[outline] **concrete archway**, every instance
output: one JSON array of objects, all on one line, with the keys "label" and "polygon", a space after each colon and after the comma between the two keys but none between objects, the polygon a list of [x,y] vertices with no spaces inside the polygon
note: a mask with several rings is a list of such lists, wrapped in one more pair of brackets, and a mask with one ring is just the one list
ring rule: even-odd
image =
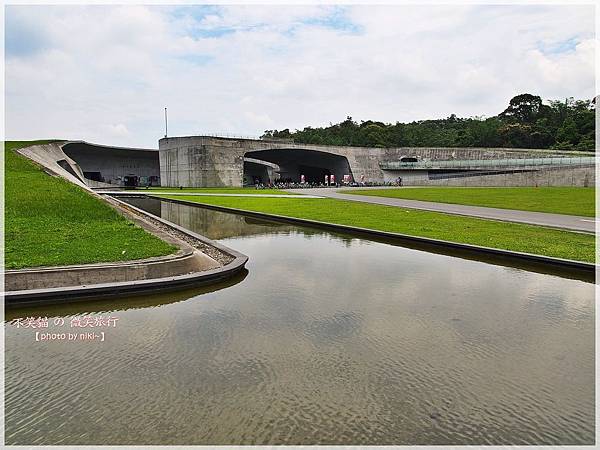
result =
[{"label": "concrete archway", "polygon": [[353,176],[347,157],[320,151],[296,148],[292,149],[279,148],[275,149],[249,151],[244,154],[245,159],[251,158],[253,160],[263,161],[277,165],[279,169],[275,179],[288,180],[294,182],[299,182],[303,174],[307,183],[322,183],[326,175],[334,175],[336,182],[341,183],[345,175]]},{"label": "concrete archway", "polygon": [[275,181],[278,176],[280,167],[276,164],[248,157],[244,157],[243,168],[243,186],[259,184],[260,183],[267,184]]},{"label": "concrete archway", "polygon": [[77,162],[81,169],[88,185],[94,186],[94,182],[110,185],[122,185],[125,178],[129,176],[144,180],[144,184],[160,186],[160,176],[159,153],[157,149],[125,148],[95,144],[82,141],[70,141],[62,144],[62,151],[70,158]]}]

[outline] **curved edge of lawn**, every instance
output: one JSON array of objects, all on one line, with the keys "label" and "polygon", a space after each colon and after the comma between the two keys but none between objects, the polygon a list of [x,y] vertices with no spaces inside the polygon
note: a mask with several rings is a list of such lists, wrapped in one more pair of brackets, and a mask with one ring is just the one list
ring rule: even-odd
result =
[{"label": "curved edge of lawn", "polygon": [[183,187],[182,188],[176,187],[157,187],[141,188],[134,189],[134,192],[146,192],[151,194],[155,191],[161,191],[166,192],[170,191],[177,192],[203,193],[216,194],[245,194],[268,195],[292,195],[291,193],[284,190],[264,188],[265,189],[257,189],[253,187],[245,187],[239,188],[233,187],[211,188],[199,188],[193,187],[189,188]]},{"label": "curved edge of lawn", "polygon": [[52,141],[5,141],[5,148],[5,269],[10,270],[80,264],[129,261],[167,255],[177,252],[177,248],[142,229],[124,217],[101,199],[94,196],[77,186],[59,177],[53,177],[43,172],[41,167],[15,151],[19,148],[48,143]]},{"label": "curved edge of lawn", "polygon": [[196,197],[157,195],[154,197],[172,200],[182,200],[200,204],[219,206],[250,212],[270,214],[354,227],[463,244],[581,262],[590,263],[595,262],[595,235],[573,232],[538,226],[451,215],[441,213],[327,198],[321,199],[308,199],[266,198]]}]

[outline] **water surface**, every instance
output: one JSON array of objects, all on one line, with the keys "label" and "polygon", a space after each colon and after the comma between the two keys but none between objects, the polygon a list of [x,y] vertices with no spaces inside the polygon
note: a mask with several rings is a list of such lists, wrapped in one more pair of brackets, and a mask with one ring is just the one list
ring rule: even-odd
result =
[{"label": "water surface", "polygon": [[[537,444],[594,444],[594,285],[586,282],[411,249],[299,227],[266,222],[199,208],[147,199],[131,202],[248,255],[247,271],[224,285],[161,295],[8,311],[6,326],[6,439],[9,444]],[[71,341],[35,342],[35,329],[16,327],[16,318],[48,316],[50,333],[71,329],[52,325],[55,318],[69,320],[87,315],[119,318],[115,328],[105,328],[105,341]]]}]

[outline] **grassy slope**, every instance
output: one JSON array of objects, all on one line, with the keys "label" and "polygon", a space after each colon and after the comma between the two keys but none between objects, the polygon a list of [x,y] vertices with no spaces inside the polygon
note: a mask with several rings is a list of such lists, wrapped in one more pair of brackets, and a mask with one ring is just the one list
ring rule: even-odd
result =
[{"label": "grassy slope", "polygon": [[[239,194],[259,194],[263,195],[267,194],[288,195],[291,193],[281,190],[275,189],[257,189],[252,187],[242,188],[227,187],[219,188],[184,188],[182,189],[170,187],[152,187],[148,190],[163,191],[169,191],[201,193],[216,193]],[[140,188],[140,190],[145,190],[144,188]]]},{"label": "grassy slope", "polygon": [[331,199],[246,198],[177,196],[171,198],[247,210],[315,220],[425,237],[556,257],[590,262],[594,260],[594,236],[522,224],[494,221],[442,214],[438,213]]},{"label": "grassy slope", "polygon": [[17,154],[14,149],[44,142],[5,142],[5,260],[7,269],[30,267],[131,260],[173,253],[175,248],[143,230],[124,218],[108,205],[76,186],[58,177],[50,177],[29,160]]},{"label": "grassy slope", "polygon": [[411,188],[342,191],[345,193],[437,202],[499,208],[585,216],[594,217],[595,213],[595,201],[594,188],[568,187],[506,187],[495,188],[479,187],[421,187]]}]

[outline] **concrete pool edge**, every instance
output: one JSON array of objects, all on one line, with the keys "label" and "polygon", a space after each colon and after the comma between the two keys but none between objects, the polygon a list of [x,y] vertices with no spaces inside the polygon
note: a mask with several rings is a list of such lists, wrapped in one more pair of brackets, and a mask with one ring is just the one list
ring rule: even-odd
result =
[{"label": "concrete pool edge", "polygon": [[[52,303],[60,303],[114,297],[171,291],[217,283],[234,276],[243,270],[248,259],[246,255],[154,215],[112,197],[110,199],[135,211],[139,214],[149,217],[167,227],[175,230],[216,249],[232,257],[231,261],[219,267],[198,271],[159,277],[126,281],[108,282],[83,285],[6,291],[2,293],[4,297],[5,308]],[[130,261],[119,263],[93,264],[78,266],[88,269],[105,266],[117,269],[134,266],[143,266],[149,264],[166,264],[172,259],[180,260],[192,256],[190,252],[179,252],[171,258],[165,257],[159,257],[154,260],[146,260]],[[43,269],[24,269],[33,274],[40,271],[57,270],[61,268],[45,268]]]},{"label": "concrete pool edge", "polygon": [[453,250],[526,263],[535,265],[539,267],[546,267],[584,274],[587,278],[595,276],[596,264],[586,262],[513,251],[460,243],[436,239],[383,231],[319,221],[245,210],[178,199],[167,198],[148,194],[143,195],[155,199],[226,212],[239,214],[260,219],[283,222],[330,230],[345,233],[356,234],[368,237],[383,239],[389,239],[446,250]]},{"label": "concrete pool edge", "polygon": [[[242,257],[247,258],[247,256],[239,252],[216,241],[210,239],[206,237],[174,223],[166,220],[142,209],[120,200],[114,196],[111,196],[112,199],[134,210],[155,220],[159,221],[172,228],[189,235],[196,239],[216,248],[235,257]],[[125,194],[127,191],[124,191]]]}]

